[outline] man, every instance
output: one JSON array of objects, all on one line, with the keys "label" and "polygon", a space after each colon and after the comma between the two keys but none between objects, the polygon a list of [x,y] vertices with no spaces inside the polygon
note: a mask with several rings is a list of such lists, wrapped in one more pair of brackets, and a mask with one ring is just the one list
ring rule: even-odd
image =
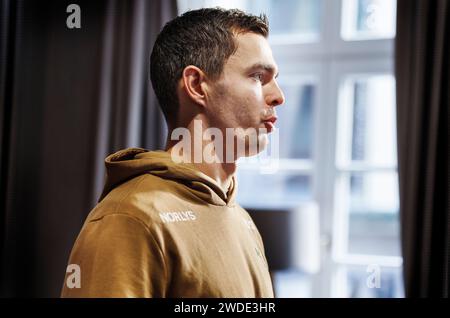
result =
[{"label": "man", "polygon": [[[153,86],[169,128],[166,151],[148,151],[138,148],[122,150],[106,158],[107,178],[104,190],[98,204],[90,213],[74,245],[69,262],[80,266],[80,286],[65,283],[61,294],[65,297],[273,297],[273,290],[261,237],[247,212],[234,201],[237,188],[235,176],[237,159],[242,156],[255,154],[265,148],[276,119],[274,108],[284,102],[284,97],[275,79],[278,71],[267,40],[268,26],[265,16],[257,17],[236,10],[203,9],[188,12],[166,24],[156,40],[151,57],[151,77]],[[183,133],[183,140],[174,137],[179,136],[180,128]],[[229,128],[235,133],[226,139]]]}]

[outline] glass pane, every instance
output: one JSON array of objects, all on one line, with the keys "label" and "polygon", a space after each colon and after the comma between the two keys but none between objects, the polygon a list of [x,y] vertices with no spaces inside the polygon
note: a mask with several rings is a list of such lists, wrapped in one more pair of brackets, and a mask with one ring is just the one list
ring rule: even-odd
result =
[{"label": "glass pane", "polygon": [[298,271],[292,270],[286,270],[282,271],[273,271],[273,282],[275,293],[276,298],[312,298],[313,281],[311,276]]},{"label": "glass pane", "polygon": [[347,232],[348,245],[345,252],[352,254],[370,255],[393,256],[401,256],[400,243],[400,230],[398,210],[399,210],[398,189],[398,177],[397,172],[392,171],[374,172],[343,173],[339,185],[342,189],[338,189],[340,198],[338,203],[343,210],[342,217],[348,218],[348,234]]},{"label": "glass pane", "polygon": [[279,135],[279,144],[280,158],[301,159],[312,159],[313,127],[314,111],[316,100],[316,88],[315,84],[292,85],[281,85],[285,98],[285,104],[276,108],[278,119],[277,124]]},{"label": "glass pane", "polygon": [[318,39],[320,34],[321,0],[285,0],[281,1],[271,0],[260,0],[256,1],[248,0],[246,2],[248,11],[257,14],[262,13],[266,13],[269,19],[270,29],[271,35],[277,36],[282,35],[297,35],[306,41],[313,41]]},{"label": "glass pane", "polygon": [[404,294],[402,270],[401,267],[384,267],[373,264],[365,266],[340,266],[336,271],[334,275],[333,289],[333,293],[336,297],[355,298],[403,298]]},{"label": "glass pane", "polygon": [[338,144],[338,163],[342,165],[347,165],[358,162],[371,165],[395,167],[397,163],[396,124],[395,93],[395,81],[392,75],[375,75],[373,76],[360,77],[354,78],[350,77],[345,80],[341,92],[343,97],[340,102],[339,109]]},{"label": "glass pane", "polygon": [[389,38],[395,37],[396,29],[396,0],[344,0],[343,3],[342,14],[341,35],[344,40],[367,40]]},{"label": "glass pane", "polygon": [[261,174],[257,170],[243,169],[238,169],[237,178],[238,176],[238,195],[237,200],[243,207],[283,207],[296,206],[300,203],[312,198],[311,197],[311,180],[310,176],[298,174],[294,174],[290,171],[280,171],[275,174]]},{"label": "glass pane", "polygon": [[229,9],[236,8],[258,15],[264,13],[268,16],[270,28],[270,39],[276,38],[289,41],[300,42],[306,42],[317,41],[320,36],[320,24],[322,0],[285,0],[281,1],[273,0],[217,0],[195,1],[191,1],[189,8],[192,9],[200,7],[213,7],[217,6]]},{"label": "glass pane", "polygon": [[375,214],[393,214],[397,213],[399,207],[398,194],[398,179],[397,172],[391,171],[378,171],[376,172],[364,172],[356,173],[354,172],[350,174],[350,191],[351,201],[350,209],[351,213],[360,214],[370,213]]}]

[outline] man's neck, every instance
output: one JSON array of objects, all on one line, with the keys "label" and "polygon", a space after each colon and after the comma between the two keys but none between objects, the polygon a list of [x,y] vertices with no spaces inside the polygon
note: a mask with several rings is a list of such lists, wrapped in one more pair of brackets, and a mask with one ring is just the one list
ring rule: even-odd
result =
[{"label": "man's neck", "polygon": [[[177,145],[180,141],[170,139],[173,129],[169,129],[169,134],[167,140],[166,151],[170,153],[174,161],[191,163],[200,171],[213,179],[227,192],[230,186],[232,178],[237,170],[236,161],[229,162],[226,160],[225,149],[222,149],[223,156],[221,156],[217,153],[215,148],[209,153],[210,157],[215,159],[207,162],[203,156],[205,148],[209,146],[211,150],[211,140],[203,140],[203,138],[198,139],[199,130],[199,126],[194,127],[194,119],[186,128],[190,135],[190,143],[187,147],[183,147],[181,152],[177,151],[172,151],[175,145]],[[201,136],[203,136],[203,132],[208,128],[207,122],[201,117]],[[194,156],[195,149],[200,149],[201,155]],[[196,148],[194,143],[198,143]],[[197,129],[196,133],[193,129]],[[201,143],[201,147],[197,146]]]}]

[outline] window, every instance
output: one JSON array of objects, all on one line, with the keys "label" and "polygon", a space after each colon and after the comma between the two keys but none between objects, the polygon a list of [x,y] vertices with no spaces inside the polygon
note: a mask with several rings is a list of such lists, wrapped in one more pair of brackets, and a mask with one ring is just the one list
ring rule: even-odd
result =
[{"label": "window", "polygon": [[[400,256],[399,245],[398,222],[397,218],[399,206],[398,197],[398,180],[396,164],[397,160],[396,155],[395,130],[395,82],[392,75],[354,75],[342,79],[338,109],[337,146],[336,160],[337,170],[335,196],[336,208],[342,210],[342,214],[338,214],[337,220],[347,219],[347,224],[338,222],[337,231],[347,228],[345,236],[340,242],[347,242],[341,249],[337,250],[338,258],[356,254]],[[399,261],[394,257],[394,263]]]},{"label": "window", "polygon": [[[334,202],[332,258],[336,268],[334,279],[341,283],[354,284],[355,280],[362,275],[364,266],[380,266],[381,283],[388,284],[392,290],[382,291],[377,288],[369,288],[364,280],[359,287],[334,288],[334,296],[382,297],[382,295],[390,295],[394,297],[400,297],[404,294],[401,285],[401,266],[402,262],[400,246],[399,202],[396,146],[395,79],[392,74],[392,59],[383,58],[377,59],[364,59],[358,62],[343,61],[333,67],[333,79],[336,83],[337,91],[336,145],[334,169]],[[353,294],[348,288],[355,288]]]},{"label": "window", "polygon": [[262,12],[266,13],[269,19],[271,36],[277,41],[296,42],[314,42],[319,40],[320,36],[321,4],[321,0],[288,0],[282,1],[268,0],[254,1],[248,0],[243,3],[246,11],[257,13]]},{"label": "window", "polygon": [[[285,104],[277,108],[278,117],[279,161],[277,174],[263,174],[250,158],[239,162],[238,177],[239,187],[238,200],[246,208],[294,206],[312,201],[318,204],[320,215],[320,241],[321,267],[319,272],[306,274],[295,270],[274,273],[277,296],[288,297],[403,297],[400,243],[397,161],[396,151],[395,80],[393,73],[393,43],[395,35],[396,1],[392,0],[209,0],[179,1],[180,12],[201,7],[216,6],[241,9],[256,14],[267,13],[271,27],[269,41],[280,70],[278,81],[286,97]],[[368,282],[373,276],[380,275],[375,285]]]},{"label": "window", "polygon": [[271,37],[279,41],[310,42],[319,40],[320,34],[320,25],[322,9],[322,0],[285,0],[281,1],[271,0],[199,0],[188,0],[186,1],[178,1],[179,12],[183,12],[189,9],[194,9],[202,7],[214,7],[219,6],[225,8],[238,8],[245,11],[258,14],[263,12],[268,16],[270,24]]},{"label": "window", "polygon": [[[337,267],[333,276],[332,287],[331,289],[336,297],[357,298],[394,298],[403,297],[402,286],[403,283],[401,278],[402,274],[399,267],[381,267],[378,269],[381,274],[379,277],[379,281],[371,280],[370,273],[371,268],[369,266],[369,273],[367,266],[346,265]],[[373,284],[373,288],[369,288],[366,286]]]},{"label": "window", "polygon": [[347,41],[362,40],[384,39],[391,38],[395,36],[396,7],[392,0],[344,0],[342,12],[341,34],[342,38]]}]

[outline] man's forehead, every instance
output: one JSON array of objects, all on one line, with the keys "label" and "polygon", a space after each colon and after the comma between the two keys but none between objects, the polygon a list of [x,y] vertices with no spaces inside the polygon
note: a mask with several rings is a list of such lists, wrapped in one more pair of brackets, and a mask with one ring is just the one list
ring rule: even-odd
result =
[{"label": "man's forehead", "polygon": [[261,68],[276,73],[278,72],[278,68],[273,58],[271,49],[267,40],[261,35],[253,33],[238,34],[235,39],[236,40],[237,48],[236,52],[229,57],[229,63],[242,68],[253,68],[251,69]]}]

